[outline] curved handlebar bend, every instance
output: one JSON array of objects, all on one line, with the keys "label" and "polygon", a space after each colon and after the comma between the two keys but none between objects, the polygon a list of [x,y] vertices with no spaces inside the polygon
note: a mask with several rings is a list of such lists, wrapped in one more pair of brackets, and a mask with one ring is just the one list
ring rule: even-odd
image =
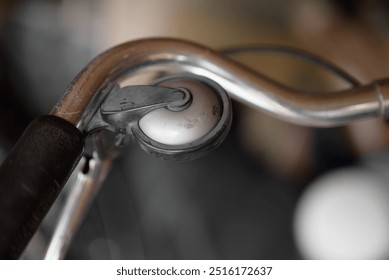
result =
[{"label": "curved handlebar bend", "polygon": [[296,124],[314,126],[335,126],[345,124],[361,118],[372,117],[384,117],[389,114],[389,80],[384,80],[352,89],[329,93],[318,92],[314,93],[304,92],[289,88],[264,76],[242,65],[215,51],[197,44],[181,40],[162,38],[158,39],[145,39],[122,44],[103,53],[92,61],[72,82],[61,101],[56,105],[51,114],[58,116],[76,125],[81,131],[83,127],[82,119],[88,119],[86,108],[93,98],[105,87],[121,78],[125,73],[128,75],[150,71],[158,72],[189,73],[205,76],[221,85],[234,99],[269,113],[277,117]]},{"label": "curved handlebar bend", "polygon": [[43,117],[30,125],[0,168],[0,258],[18,258],[29,240],[53,202],[80,158],[83,150],[84,142],[82,133],[98,107],[98,102],[111,85],[120,81],[126,75],[149,73],[189,73],[206,77],[216,82],[237,100],[265,111],[287,121],[303,125],[318,126],[332,126],[344,124],[360,118],[381,116],[386,117],[389,113],[389,80],[378,81],[368,85],[333,93],[307,93],[288,88],[210,49],[186,41],[171,39],[147,39],[122,44],[105,52],[93,60],[73,81],[58,104],[53,109],[50,116]]}]

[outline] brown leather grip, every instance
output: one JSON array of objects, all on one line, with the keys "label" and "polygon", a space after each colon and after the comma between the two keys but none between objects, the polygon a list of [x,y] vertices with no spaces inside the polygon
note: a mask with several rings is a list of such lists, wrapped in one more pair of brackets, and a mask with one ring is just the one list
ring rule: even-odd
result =
[{"label": "brown leather grip", "polygon": [[0,259],[18,259],[31,238],[58,195],[82,155],[84,143],[82,133],[74,126],[61,118],[53,116],[43,116],[34,120],[26,129],[0,168]]}]

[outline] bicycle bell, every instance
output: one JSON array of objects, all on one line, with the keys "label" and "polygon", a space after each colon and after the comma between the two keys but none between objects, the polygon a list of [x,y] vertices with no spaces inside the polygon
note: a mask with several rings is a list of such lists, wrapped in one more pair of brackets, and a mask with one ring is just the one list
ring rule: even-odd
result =
[{"label": "bicycle bell", "polygon": [[216,83],[204,77],[193,75],[176,75],[162,78],[147,86],[129,86],[118,89],[114,89],[100,107],[99,123],[103,122],[120,135],[130,135],[135,137],[145,151],[164,159],[187,160],[200,157],[218,146],[225,138],[231,125],[232,115],[231,102],[226,92]]}]

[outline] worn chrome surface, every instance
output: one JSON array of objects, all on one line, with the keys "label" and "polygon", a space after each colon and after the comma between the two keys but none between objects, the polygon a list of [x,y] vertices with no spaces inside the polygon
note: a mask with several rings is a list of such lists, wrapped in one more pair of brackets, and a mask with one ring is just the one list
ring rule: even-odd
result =
[{"label": "worn chrome surface", "polygon": [[[355,120],[371,117],[387,117],[389,113],[389,80],[376,81],[371,84],[342,91],[327,93],[319,92],[313,93],[294,90],[272,80],[212,50],[196,44],[180,40],[168,39],[148,39],[123,44],[107,51],[96,58],[75,78],[62,99],[53,110],[52,114],[69,121],[83,131],[91,120],[106,96],[116,84],[120,83],[127,77],[143,74],[150,77],[149,81],[154,80],[156,72],[160,76],[175,74],[189,73],[205,77],[217,83],[227,91],[234,99],[269,113],[281,119],[298,124],[313,126],[333,126],[345,124]],[[108,169],[110,158],[102,166],[102,162],[95,162],[95,167],[88,174],[80,175],[78,183],[74,186],[55,233],[46,258],[63,258],[72,236],[85,210],[97,191]],[[148,130],[145,124],[141,124],[144,130]],[[169,141],[163,138],[160,142]],[[150,145],[145,141],[142,145]]]},{"label": "worn chrome surface", "polygon": [[192,94],[192,102],[188,109],[178,112],[171,111],[167,108],[161,108],[152,111],[142,117],[139,121],[139,127],[147,136],[155,141],[168,145],[179,145],[188,144],[203,137],[211,131],[219,122],[221,109],[222,107],[218,98],[209,87],[204,86],[199,82],[187,80],[178,82],[179,87],[189,90]]},{"label": "worn chrome surface", "polygon": [[96,108],[90,107],[85,111],[92,99],[103,98],[104,89],[123,78],[124,74],[129,76],[141,73],[190,73],[207,77],[221,85],[234,99],[255,107],[287,121],[303,125],[318,126],[334,126],[348,123],[357,119],[381,116],[383,112],[387,113],[388,99],[387,85],[389,81],[383,81],[347,90],[329,93],[319,92],[315,93],[303,92],[286,87],[212,50],[196,44],[180,40],[170,39],[146,39],[122,44],[107,51],[96,58],[75,78],[62,99],[53,110],[52,114],[63,118],[78,126],[82,131]]},{"label": "worn chrome surface", "polygon": [[78,172],[76,181],[73,185],[69,186],[69,192],[64,199],[64,205],[59,214],[59,216],[53,232],[50,237],[49,243],[45,254],[44,259],[64,259],[75,234],[84,218],[90,205],[95,198],[110,169],[112,159],[110,158],[101,159],[97,158],[93,158],[87,163],[84,161],[80,161],[80,165],[89,164],[89,169],[87,173],[81,172],[83,171]]}]

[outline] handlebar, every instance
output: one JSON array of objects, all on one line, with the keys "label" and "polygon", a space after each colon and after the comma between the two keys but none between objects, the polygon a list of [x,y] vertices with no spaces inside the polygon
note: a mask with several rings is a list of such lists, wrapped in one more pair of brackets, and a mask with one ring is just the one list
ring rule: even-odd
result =
[{"label": "handlebar", "polygon": [[121,79],[126,75],[129,76],[142,73],[189,73],[207,77],[217,83],[226,90],[233,99],[258,109],[269,113],[278,118],[301,125],[320,127],[328,127],[342,125],[358,119],[370,117],[386,117],[389,113],[389,80],[376,81],[370,84],[346,90],[335,92],[304,92],[287,87],[239,63],[216,51],[194,43],[176,39],[159,38],[139,40],[122,44],[103,53],[93,60],[73,81],[66,91],[61,101],[56,105],[51,114],[62,118],[74,124],[82,131],[85,125],[91,117],[93,109],[88,106],[92,100],[105,98],[97,95],[105,88]]},{"label": "handlebar", "polygon": [[[346,124],[358,119],[373,117],[387,118],[389,111],[389,79],[383,80],[341,91],[328,93],[320,92],[313,93],[296,90],[285,86],[213,50],[197,44],[181,40],[161,38],[140,40],[123,44],[106,51],[97,57],[80,72],[67,89],[63,97],[53,109],[51,115],[39,118],[28,127],[0,169],[0,258],[18,258],[67,180],[83,153],[84,142],[89,126],[103,102],[111,92],[112,88],[127,78],[138,74],[157,73],[164,75],[191,74],[208,78],[223,88],[233,99],[268,113],[281,119],[301,125],[328,127]],[[229,103],[224,100],[221,104]]]}]

